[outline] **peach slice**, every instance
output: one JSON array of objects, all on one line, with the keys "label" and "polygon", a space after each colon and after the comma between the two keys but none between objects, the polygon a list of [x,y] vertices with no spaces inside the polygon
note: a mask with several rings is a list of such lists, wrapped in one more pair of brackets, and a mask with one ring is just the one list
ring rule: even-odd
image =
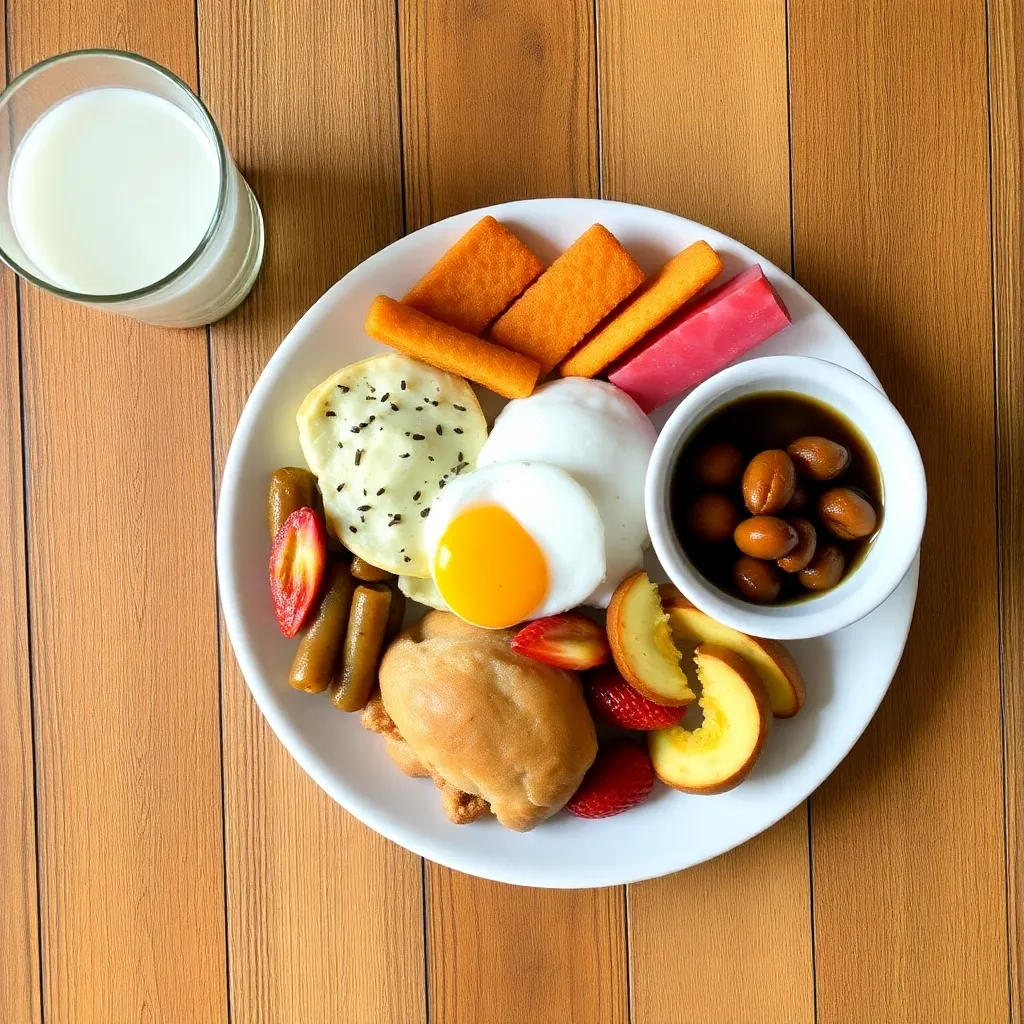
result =
[{"label": "peach slice", "polygon": [[680,665],[680,653],[673,641],[668,616],[663,608],[658,590],[645,573],[640,571],[627,578],[615,590],[607,612],[606,629],[614,661],[622,677],[646,698],[664,706],[683,706],[696,698]]},{"label": "peach slice", "polygon": [[681,791],[696,794],[718,794],[735,787],[749,774],[761,752],[772,722],[767,692],[759,677],[743,658],[727,648],[711,644],[699,644],[694,656],[702,691],[699,702],[704,714],[702,725],[690,730],[684,724],[648,733],[649,749],[656,774],[666,784]]},{"label": "peach slice", "polygon": [[708,643],[728,648],[743,657],[759,675],[769,695],[773,716],[777,718],[789,718],[795,716],[803,705],[805,697],[805,684],[798,667],[789,652],[777,641],[750,636],[718,622],[694,606],[672,584],[664,584],[659,588],[663,606],[667,612],[674,637],[694,644]]}]

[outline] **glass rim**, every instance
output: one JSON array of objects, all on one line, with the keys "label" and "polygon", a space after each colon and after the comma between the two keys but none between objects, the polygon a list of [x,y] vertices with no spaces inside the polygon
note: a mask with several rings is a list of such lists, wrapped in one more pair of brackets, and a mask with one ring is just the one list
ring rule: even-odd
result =
[{"label": "glass rim", "polygon": [[[87,57],[110,57],[142,65],[160,75],[187,94],[198,106],[200,114],[211,129],[215,141],[219,175],[217,203],[209,225],[195,248],[183,262],[152,284],[121,293],[86,293],[63,288],[25,269],[0,244],[0,259],[17,274],[38,287],[59,297],[95,305],[110,305],[147,297],[183,276],[198,260],[213,238],[224,216],[228,182],[228,164],[230,159],[217,124],[200,96],[183,80],[167,68],[133,51],[107,48],[85,48],[64,52],[47,58],[31,66],[14,78],[0,94],[0,111],[6,106],[18,88],[49,67]],[[60,101],[80,93],[70,93]]]}]

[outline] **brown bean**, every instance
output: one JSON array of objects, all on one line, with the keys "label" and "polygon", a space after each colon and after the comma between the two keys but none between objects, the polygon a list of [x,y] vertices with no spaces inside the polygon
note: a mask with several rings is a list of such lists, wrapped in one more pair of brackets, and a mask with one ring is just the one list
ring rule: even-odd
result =
[{"label": "brown bean", "polygon": [[745,555],[741,555],[733,566],[733,581],[738,593],[747,600],[758,603],[770,603],[778,597],[781,587],[781,581],[778,570],[774,564]]},{"label": "brown bean", "polygon": [[787,452],[792,458],[798,472],[811,479],[819,481],[830,480],[839,476],[850,466],[851,454],[848,448],[829,439],[819,436],[805,436],[797,439],[787,447]]},{"label": "brown bean", "polygon": [[804,486],[797,484],[790,500],[785,509],[786,513],[793,513],[802,511],[807,507],[809,499],[807,490]]},{"label": "brown bean", "polygon": [[289,682],[292,687],[311,693],[318,693],[327,689],[331,682],[346,633],[354,585],[348,566],[338,559],[332,559],[328,566],[320,602],[311,620],[303,629],[289,675]]},{"label": "brown bean", "polygon": [[401,631],[405,615],[407,602],[406,595],[398,588],[397,582],[393,581],[389,584],[391,596],[388,619],[385,632],[385,643],[389,642]]},{"label": "brown bean", "polygon": [[741,552],[754,558],[766,560],[776,560],[786,555],[797,545],[799,538],[795,529],[784,520],[770,516],[755,516],[742,521],[734,530],[734,541]]},{"label": "brown bean", "polygon": [[821,521],[835,536],[845,540],[854,540],[869,536],[874,531],[877,524],[876,512],[865,496],[858,491],[847,487],[827,489],[818,499],[818,511]]},{"label": "brown bean", "polygon": [[363,584],[355,588],[341,660],[330,689],[331,702],[342,711],[358,711],[364,707],[377,681],[377,672],[383,651],[384,638],[390,612],[391,592],[387,586],[376,584]]},{"label": "brown bean", "polygon": [[771,515],[783,510],[793,496],[796,482],[796,472],[792,461],[787,453],[779,449],[772,449],[761,452],[752,459],[744,472],[742,480],[742,491],[746,506],[753,515]]},{"label": "brown bean", "polygon": [[385,582],[394,579],[394,574],[378,567],[358,556],[354,556],[351,565],[351,572],[354,577],[362,581],[371,582]]},{"label": "brown bean", "polygon": [[830,589],[836,585],[842,577],[845,569],[845,558],[841,550],[835,545],[830,544],[819,548],[814,558],[798,575],[799,582],[808,589],[815,591],[822,591]]},{"label": "brown bean", "polygon": [[794,518],[787,521],[798,535],[798,542],[792,550],[783,557],[777,559],[777,565],[786,572],[791,573],[798,572],[806,567],[814,557],[817,545],[817,533],[812,523],[804,518]]},{"label": "brown bean", "polygon": [[696,498],[690,505],[687,515],[687,528],[692,535],[708,543],[722,543],[731,538],[740,518],[740,514],[734,503],[724,496],[714,493],[707,493]]},{"label": "brown bean", "polygon": [[317,508],[319,496],[316,478],[308,469],[295,467],[284,467],[278,469],[272,474],[269,487],[267,515],[271,538],[275,537],[290,514],[300,508],[305,507]]},{"label": "brown bean", "polygon": [[711,487],[729,487],[739,480],[743,469],[742,454],[737,446],[728,442],[718,442],[710,445],[697,454],[693,466],[694,474],[699,482]]}]

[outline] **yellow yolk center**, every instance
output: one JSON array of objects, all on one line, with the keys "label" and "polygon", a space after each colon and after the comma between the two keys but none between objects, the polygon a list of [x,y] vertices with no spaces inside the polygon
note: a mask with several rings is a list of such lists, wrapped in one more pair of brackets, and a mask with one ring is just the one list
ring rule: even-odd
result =
[{"label": "yellow yolk center", "polygon": [[441,595],[455,613],[468,621],[481,627],[500,628],[513,625],[525,619],[541,605],[548,591],[549,580],[547,564],[543,553],[533,538],[509,512],[497,505],[481,505],[468,508],[455,516],[444,530],[435,557],[434,572],[436,584]]}]

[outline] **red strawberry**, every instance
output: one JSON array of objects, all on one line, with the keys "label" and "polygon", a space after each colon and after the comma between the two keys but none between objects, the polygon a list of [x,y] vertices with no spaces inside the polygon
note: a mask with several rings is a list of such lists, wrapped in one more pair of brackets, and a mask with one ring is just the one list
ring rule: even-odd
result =
[{"label": "red strawberry", "polygon": [[618,740],[599,748],[596,760],[586,774],[579,788],[566,805],[566,810],[578,817],[591,819],[612,816],[632,808],[643,802],[653,790],[654,772],[647,749],[630,740]]},{"label": "red strawberry", "polygon": [[290,514],[274,538],[269,564],[270,587],[275,614],[283,634],[290,638],[297,634],[312,608],[321,585],[326,561],[326,536],[323,522],[312,508],[301,507]]},{"label": "red strawberry", "polygon": [[511,641],[512,650],[521,655],[565,670],[580,671],[601,665],[609,661],[610,649],[604,628],[592,620],[579,613],[566,613],[535,620],[519,631]]},{"label": "red strawberry", "polygon": [[626,729],[648,731],[673,726],[679,723],[686,711],[686,707],[669,707],[658,704],[648,699],[631,686],[614,669],[607,669],[594,674],[589,680],[589,702],[594,712],[606,722]]}]

